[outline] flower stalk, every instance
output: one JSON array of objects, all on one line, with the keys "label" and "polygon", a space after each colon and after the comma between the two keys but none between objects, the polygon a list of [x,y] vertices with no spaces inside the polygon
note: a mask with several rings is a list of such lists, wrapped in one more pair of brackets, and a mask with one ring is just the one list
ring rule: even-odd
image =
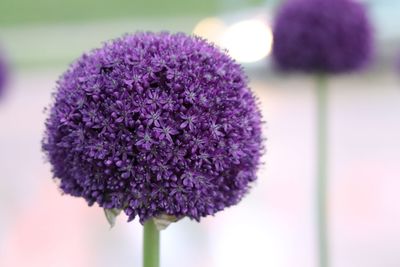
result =
[{"label": "flower stalk", "polygon": [[143,245],[143,267],[159,267],[160,257],[160,232],[157,228],[153,219],[150,219],[145,222],[144,226]]},{"label": "flower stalk", "polygon": [[319,260],[319,267],[329,267],[328,242],[327,217],[328,212],[327,209],[327,194],[328,188],[327,165],[327,161],[328,147],[327,149],[328,127],[328,101],[327,78],[325,74],[318,74],[317,77],[317,202],[318,236]]}]

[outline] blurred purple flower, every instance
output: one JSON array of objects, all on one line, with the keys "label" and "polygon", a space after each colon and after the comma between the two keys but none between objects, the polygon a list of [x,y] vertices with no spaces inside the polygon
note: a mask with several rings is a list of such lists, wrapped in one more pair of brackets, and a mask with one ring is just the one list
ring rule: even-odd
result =
[{"label": "blurred purple flower", "polygon": [[396,58],[395,61],[396,61],[395,64],[395,68],[399,74],[400,72],[400,53],[398,53]]},{"label": "blurred purple flower", "polygon": [[85,198],[89,205],[96,203],[107,209],[123,209],[131,221],[139,215],[141,223],[151,217],[167,214],[178,218],[186,216],[198,220],[204,216],[211,215],[238,202],[248,190],[251,182],[255,180],[262,148],[261,125],[261,116],[254,96],[247,84],[247,79],[240,66],[220,50],[202,39],[181,34],[157,33],[136,33],[107,43],[101,48],[84,55],[63,74],[57,84],[57,90],[47,123],[43,149],[49,158],[54,176],[60,179],[62,190],[68,194]]},{"label": "blurred purple flower", "polygon": [[7,80],[8,72],[6,61],[4,56],[0,50],[0,97],[3,93],[4,89],[6,85]]},{"label": "blurred purple flower", "polygon": [[275,22],[274,29],[273,57],[278,68],[285,71],[293,71],[316,72],[339,73],[349,71],[357,70],[365,66],[368,62],[371,56],[373,44],[372,35],[372,30],[365,9],[361,4],[351,0],[288,0],[278,10]]}]

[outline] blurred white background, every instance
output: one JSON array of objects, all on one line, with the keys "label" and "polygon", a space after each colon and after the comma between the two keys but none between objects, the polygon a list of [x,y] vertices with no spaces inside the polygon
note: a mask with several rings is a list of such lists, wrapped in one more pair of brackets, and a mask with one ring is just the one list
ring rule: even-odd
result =
[{"label": "blurred white background", "polygon": [[[264,19],[268,30],[276,3],[259,1],[249,9],[222,12],[221,7],[230,6],[229,1],[221,1],[217,12],[133,18],[125,17],[70,21],[4,21],[0,26],[0,40],[8,53],[12,68],[12,76],[4,98],[0,100],[0,267],[79,267],[140,266],[142,229],[137,221],[126,223],[125,215],[119,218],[116,226],[110,230],[101,209],[96,206],[89,208],[83,200],[61,195],[51,178],[50,167],[45,161],[40,148],[45,116],[43,109],[48,105],[58,77],[66,68],[68,63],[83,52],[100,45],[102,41],[136,30],[168,30],[190,32],[206,17],[216,16],[228,26],[243,19]],[[251,86],[259,98],[264,117],[267,152],[256,183],[248,196],[238,205],[203,220],[200,224],[186,219],[169,227],[162,235],[162,266],[187,267],[266,267],[312,267],[317,266],[315,223],[315,106],[314,81],[312,77],[297,75],[283,76],[274,72],[267,55],[261,55],[260,61],[246,63],[246,70],[250,77]],[[400,261],[400,117],[400,75],[394,70],[394,56],[400,48],[399,17],[400,7],[398,1],[367,1],[377,32],[377,51],[374,66],[364,73],[330,78],[329,169],[330,188],[329,195],[329,221],[332,267],[400,267]],[[240,8],[244,5],[236,0],[235,5]]]}]

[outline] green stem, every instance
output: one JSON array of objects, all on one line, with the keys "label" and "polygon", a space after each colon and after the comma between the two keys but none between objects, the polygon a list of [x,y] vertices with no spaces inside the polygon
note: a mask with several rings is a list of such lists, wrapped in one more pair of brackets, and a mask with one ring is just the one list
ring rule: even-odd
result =
[{"label": "green stem", "polygon": [[317,167],[317,204],[318,228],[319,262],[319,267],[329,267],[328,242],[327,219],[327,189],[328,185],[327,168],[327,149],[327,145],[328,111],[328,100],[327,79],[324,74],[319,74],[317,77]]},{"label": "green stem", "polygon": [[160,257],[160,235],[159,231],[156,227],[153,219],[150,219],[145,222],[144,226],[143,247],[143,267],[159,267]]}]

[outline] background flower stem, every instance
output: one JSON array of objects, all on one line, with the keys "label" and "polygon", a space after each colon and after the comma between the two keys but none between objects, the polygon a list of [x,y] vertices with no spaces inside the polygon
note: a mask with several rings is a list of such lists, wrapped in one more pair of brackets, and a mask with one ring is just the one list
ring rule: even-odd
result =
[{"label": "background flower stem", "polygon": [[319,267],[328,267],[329,265],[328,239],[327,222],[327,187],[328,183],[327,170],[327,157],[328,151],[327,146],[328,130],[327,132],[328,120],[328,96],[327,79],[326,74],[318,74],[316,78],[317,80],[317,209],[318,231],[319,264]]},{"label": "background flower stem", "polygon": [[145,222],[144,226],[143,247],[143,267],[159,267],[160,257],[160,234],[158,229],[157,229],[153,219],[150,219]]}]

